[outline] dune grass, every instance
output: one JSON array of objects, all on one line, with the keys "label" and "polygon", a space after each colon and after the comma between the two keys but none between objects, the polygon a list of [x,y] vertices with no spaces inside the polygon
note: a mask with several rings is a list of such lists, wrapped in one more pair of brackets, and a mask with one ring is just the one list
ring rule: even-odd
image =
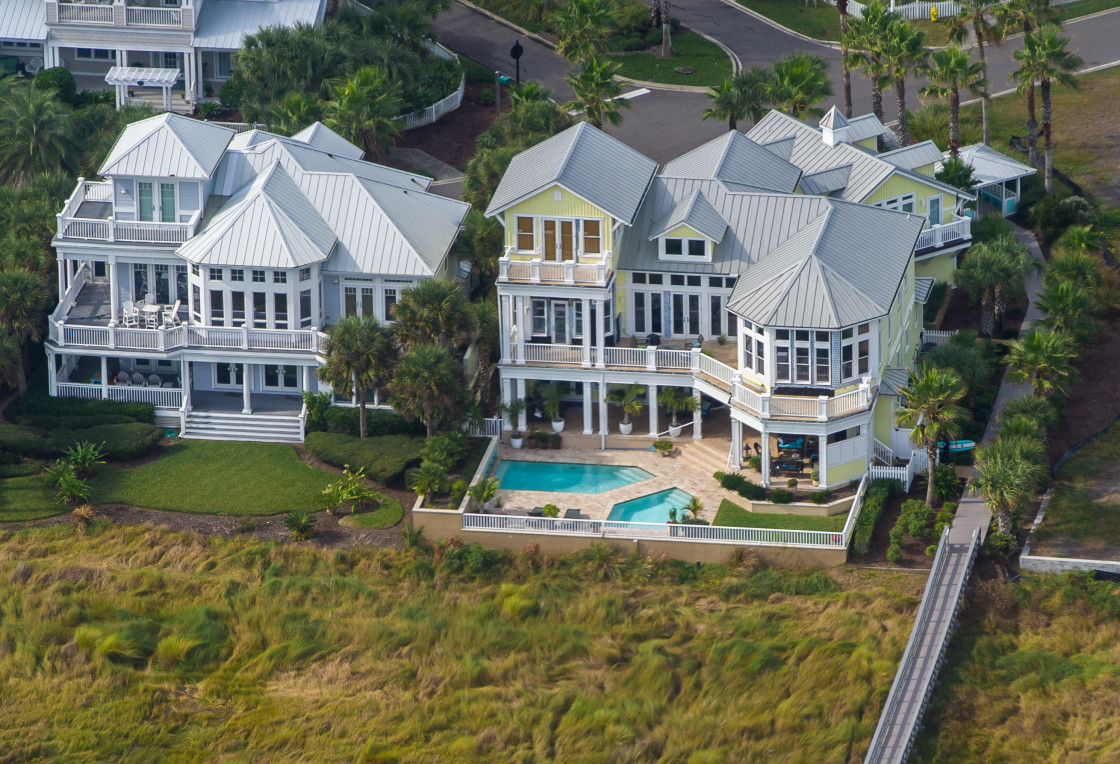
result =
[{"label": "dune grass", "polygon": [[721,526],[838,532],[842,531],[847,517],[847,513],[825,517],[764,513],[752,512],[724,498],[719,507],[712,525]]},{"label": "dune grass", "polygon": [[[669,84],[693,85],[709,87],[716,86],[732,76],[732,64],[726,53],[717,45],[694,32],[686,30],[676,35],[672,40],[674,55],[667,60],[645,52],[612,55],[612,59],[621,64],[620,75],[636,80]],[[674,70],[686,67],[694,69],[692,74],[680,74]]]},{"label": "dune grass", "polygon": [[1090,581],[1086,575],[1026,576],[1018,586],[989,580],[972,588],[961,628],[954,636],[913,755],[909,761],[920,764],[950,762],[1102,762],[1120,759],[1120,710],[1115,701],[1120,688],[1120,584]]},{"label": "dune grass", "polygon": [[862,759],[910,628],[922,581],[875,571],[842,572],[754,570],[749,561],[737,568],[625,557],[602,546],[573,557],[512,556],[472,547],[446,548],[437,556],[385,549],[332,551],[242,538],[224,540],[138,528],[94,526],[84,538],[71,527],[0,533],[0,655],[5,711],[0,748],[12,760],[447,761],[679,762],[777,761],[847,762]]}]

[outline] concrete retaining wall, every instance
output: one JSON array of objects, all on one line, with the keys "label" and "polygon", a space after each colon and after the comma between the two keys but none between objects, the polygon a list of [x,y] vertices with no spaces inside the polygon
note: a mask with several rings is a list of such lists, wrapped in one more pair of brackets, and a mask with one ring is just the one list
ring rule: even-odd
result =
[{"label": "concrete retaining wall", "polygon": [[1025,544],[1019,560],[1021,570],[1037,573],[1058,574],[1075,571],[1094,570],[1100,570],[1120,574],[1120,561],[1112,560],[1103,560],[1041,556],[1030,554],[1034,531],[1040,527],[1053,492],[1052,487],[1045,494],[1040,504],[1039,510],[1035,519],[1031,535]]}]

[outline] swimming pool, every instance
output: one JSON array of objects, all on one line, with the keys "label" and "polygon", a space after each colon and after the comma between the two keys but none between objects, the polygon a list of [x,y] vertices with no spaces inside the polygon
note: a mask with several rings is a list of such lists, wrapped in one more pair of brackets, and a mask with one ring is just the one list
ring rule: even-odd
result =
[{"label": "swimming pool", "polygon": [[623,521],[663,523],[669,521],[669,508],[676,508],[681,515],[683,509],[693,497],[684,491],[676,488],[672,488],[614,505],[608,517],[608,521]]},{"label": "swimming pool", "polygon": [[638,467],[575,463],[502,460],[498,465],[495,474],[504,490],[520,490],[580,493],[601,493],[652,478],[652,474]]}]

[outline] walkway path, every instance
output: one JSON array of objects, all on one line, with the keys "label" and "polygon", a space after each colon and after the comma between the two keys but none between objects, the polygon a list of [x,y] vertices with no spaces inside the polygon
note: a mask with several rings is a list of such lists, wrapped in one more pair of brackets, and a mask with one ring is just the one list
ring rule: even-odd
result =
[{"label": "walkway path", "polygon": [[[960,502],[951,527],[943,534],[912,633],[865,760],[865,764],[898,764],[906,760],[939,669],[955,623],[955,617],[978,547],[982,545],[992,516],[982,498],[970,490]],[[1005,379],[1000,387],[984,437],[987,442],[998,434],[998,416],[1009,398],[1032,392],[1029,383],[1010,383]],[[1045,317],[1034,303],[1042,285],[1039,273],[1033,271],[1026,284],[1029,304],[1019,336],[1028,330],[1030,323]],[[1036,261],[1043,262],[1042,252],[1032,233],[1015,226],[1015,237],[1026,246]]]}]

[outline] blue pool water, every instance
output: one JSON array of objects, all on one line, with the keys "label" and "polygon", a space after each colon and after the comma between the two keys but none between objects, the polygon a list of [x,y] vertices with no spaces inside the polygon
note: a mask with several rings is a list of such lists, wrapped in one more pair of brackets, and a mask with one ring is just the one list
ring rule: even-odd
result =
[{"label": "blue pool water", "polygon": [[495,474],[504,490],[526,490],[580,493],[600,493],[653,478],[651,474],[637,467],[590,464],[501,460],[498,465]]},{"label": "blue pool water", "polygon": [[624,521],[662,523],[669,521],[669,510],[674,507],[681,511],[693,497],[684,491],[676,488],[672,488],[614,505],[608,517],[608,521]]}]

